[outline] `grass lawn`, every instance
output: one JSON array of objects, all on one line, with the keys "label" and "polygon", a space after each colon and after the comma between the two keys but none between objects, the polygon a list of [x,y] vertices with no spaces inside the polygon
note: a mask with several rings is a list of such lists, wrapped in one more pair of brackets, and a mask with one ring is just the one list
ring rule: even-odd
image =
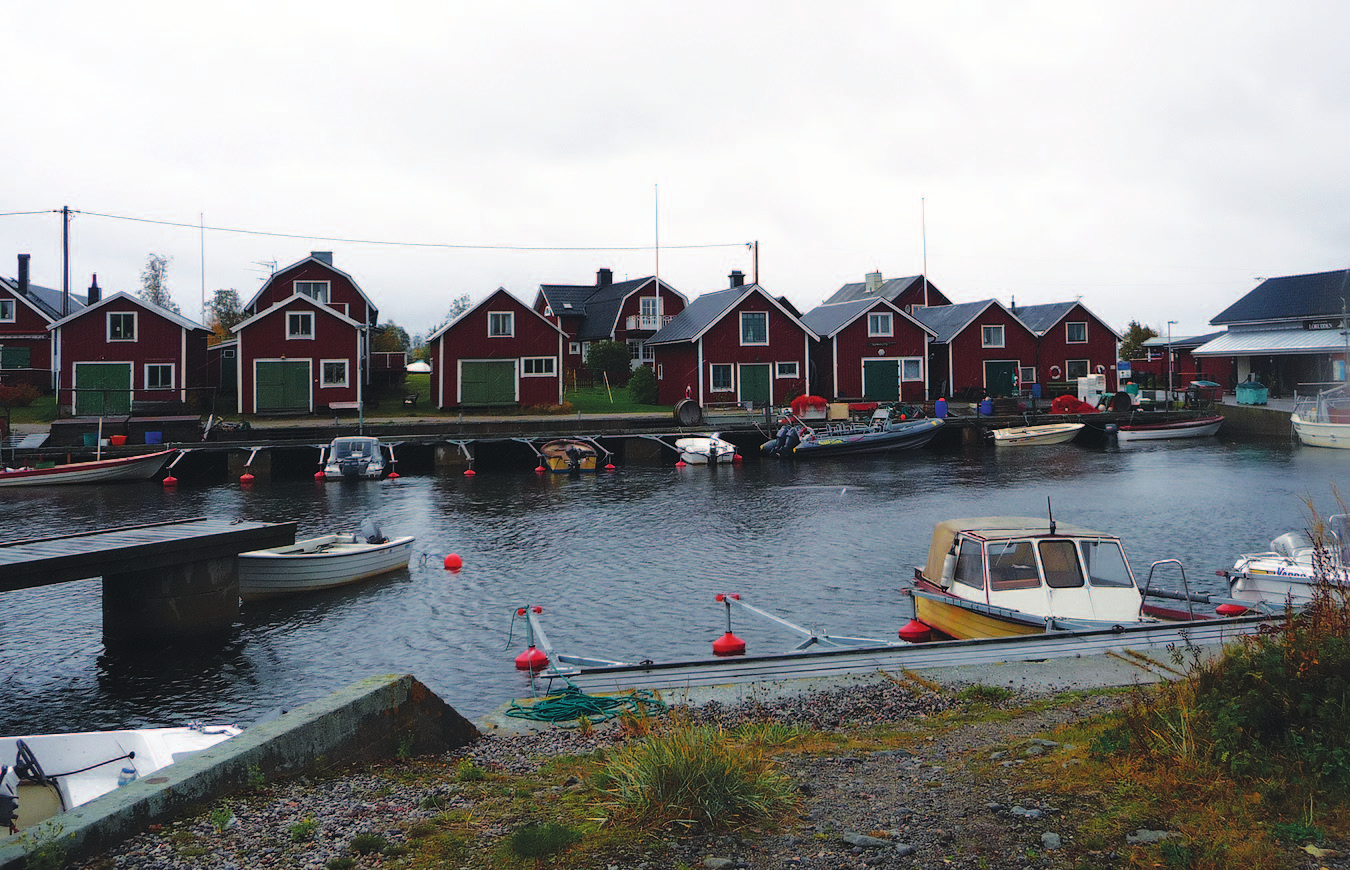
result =
[{"label": "grass lawn", "polygon": [[[553,413],[562,414],[584,414],[603,415],[621,413],[658,413],[670,411],[665,405],[642,405],[633,401],[627,389],[622,387],[607,389],[602,385],[593,387],[570,388],[564,393],[565,405],[544,407],[484,409],[483,413],[500,415]],[[402,386],[380,391],[374,395],[379,405],[373,412],[383,416],[459,416],[459,410],[441,411],[435,408],[429,373],[408,374]],[[415,410],[403,406],[403,396],[417,393],[419,397]]]}]

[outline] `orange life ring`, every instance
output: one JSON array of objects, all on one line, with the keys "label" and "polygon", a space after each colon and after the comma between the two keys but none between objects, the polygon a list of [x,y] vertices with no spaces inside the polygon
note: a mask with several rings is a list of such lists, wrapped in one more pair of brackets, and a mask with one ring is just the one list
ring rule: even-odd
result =
[{"label": "orange life ring", "polygon": [[1052,365],[1050,368],[1050,375],[1053,380],[1058,380],[1061,372],[1060,368],[1056,365]]}]

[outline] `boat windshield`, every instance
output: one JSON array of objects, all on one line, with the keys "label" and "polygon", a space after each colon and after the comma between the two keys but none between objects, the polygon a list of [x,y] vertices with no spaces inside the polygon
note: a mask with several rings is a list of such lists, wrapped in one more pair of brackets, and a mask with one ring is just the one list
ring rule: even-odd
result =
[{"label": "boat windshield", "polygon": [[1129,587],[1133,585],[1132,576],[1122,550],[1118,542],[1106,540],[1079,540],[1079,546],[1092,586]]},{"label": "boat windshield", "polygon": [[1073,540],[1045,540],[1040,542],[1039,550],[1047,585],[1053,588],[1076,588],[1084,586],[1085,582]]},{"label": "boat windshield", "polygon": [[981,548],[978,542],[970,540],[962,540],[960,547],[953,577],[954,581],[981,591],[984,589],[984,580]]},{"label": "boat windshield", "polygon": [[374,454],[373,439],[338,439],[333,442],[332,450],[334,459],[359,458],[371,458]]},{"label": "boat windshield", "polygon": [[991,591],[999,591],[1036,588],[1040,586],[1040,579],[1032,546],[1029,540],[990,542],[988,546]]}]

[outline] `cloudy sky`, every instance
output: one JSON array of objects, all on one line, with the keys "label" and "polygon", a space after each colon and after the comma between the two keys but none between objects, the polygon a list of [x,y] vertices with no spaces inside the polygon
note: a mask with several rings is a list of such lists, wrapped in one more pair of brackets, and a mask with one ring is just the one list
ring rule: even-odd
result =
[{"label": "cloudy sky", "polygon": [[1350,6],[1332,2],[852,2],[512,3],[75,2],[0,4],[0,30],[6,37],[4,183],[0,197],[0,275],[14,276],[17,253],[31,253],[34,283],[61,286],[61,207],[70,206],[70,286],[82,292],[95,272],[104,291],[135,290],[149,253],[171,256],[170,289],[186,314],[199,317],[203,290],[234,287],[247,299],[276,264],[328,249],[390,319],[417,333],[442,317],[454,296],[482,297],[499,285],[530,301],[540,283],[590,283],[601,266],[622,278],[658,274],[690,298],[724,287],[730,270],[754,271],[747,242],[758,241],[760,283],[805,310],[872,269],[890,278],[923,272],[955,302],[991,298],[1028,304],[1077,298],[1118,329],[1135,319],[1176,336],[1210,331],[1207,321],[1265,277],[1350,267],[1346,142],[1350,142],[1350,53],[1344,49]]}]

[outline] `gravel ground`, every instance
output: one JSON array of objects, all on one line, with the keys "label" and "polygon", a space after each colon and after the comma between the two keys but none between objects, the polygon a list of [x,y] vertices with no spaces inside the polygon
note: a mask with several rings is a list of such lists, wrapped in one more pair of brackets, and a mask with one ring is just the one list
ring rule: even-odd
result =
[{"label": "gravel ground", "polygon": [[[926,868],[1130,867],[1131,843],[1089,853],[1074,848],[1075,828],[1092,809],[1059,807],[1047,798],[1029,795],[1003,776],[981,777],[968,762],[993,760],[995,770],[1012,772],[1025,755],[1065,751],[1066,747],[1040,737],[1061,723],[1102,713],[1122,702],[1119,696],[1094,696],[1074,708],[1059,707],[992,722],[984,720],[924,737],[914,747],[841,755],[782,755],[782,767],[797,783],[802,796],[801,818],[785,832],[710,836],[668,836],[652,848],[596,864],[597,870],[675,870],[681,868]],[[88,869],[241,870],[248,868],[327,868],[335,859],[349,867],[401,866],[398,849],[417,833],[417,824],[454,809],[473,811],[471,792],[455,783],[455,765],[466,759],[483,768],[527,775],[558,754],[583,753],[613,745],[621,736],[611,723],[584,733],[558,728],[518,735],[490,735],[454,757],[393,762],[377,768],[275,784],[228,802],[229,812],[221,809],[134,837],[103,856],[78,866]],[[918,693],[892,682],[877,683],[735,707],[711,703],[685,712],[695,722],[731,725],[747,720],[805,724],[823,730],[914,720],[958,706],[952,694]],[[493,867],[489,848],[515,826],[484,821],[478,832],[483,849],[464,867]],[[1292,855],[1291,866],[1350,868],[1338,855]],[[354,848],[361,834],[382,838],[396,854],[362,854]],[[1030,698],[1024,693],[1002,703],[1011,710],[1023,707]],[[583,787],[576,782],[561,782],[551,790]]]}]

